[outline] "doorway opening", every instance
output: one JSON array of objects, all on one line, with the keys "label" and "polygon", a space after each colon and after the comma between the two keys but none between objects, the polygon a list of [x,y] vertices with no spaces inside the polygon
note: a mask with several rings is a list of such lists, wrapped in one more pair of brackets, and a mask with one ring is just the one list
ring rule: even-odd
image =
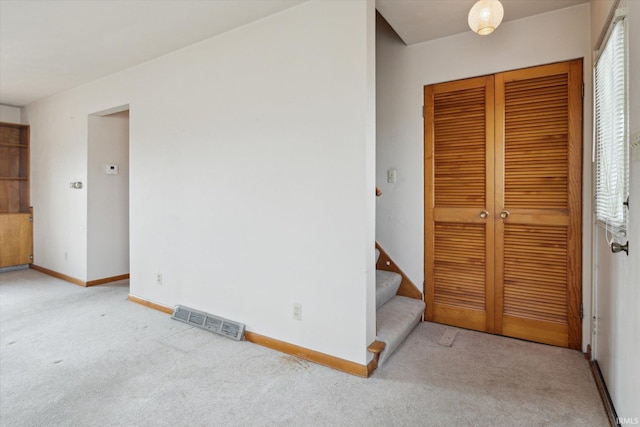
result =
[{"label": "doorway opening", "polygon": [[87,279],[88,283],[96,284],[110,282],[128,278],[130,269],[129,256],[129,105],[114,108],[88,115],[88,163],[87,186]]}]

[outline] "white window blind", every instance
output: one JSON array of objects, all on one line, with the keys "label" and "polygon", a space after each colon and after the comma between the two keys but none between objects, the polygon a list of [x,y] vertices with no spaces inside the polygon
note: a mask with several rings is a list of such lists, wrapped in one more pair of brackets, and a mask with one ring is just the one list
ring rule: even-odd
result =
[{"label": "white window blind", "polygon": [[609,37],[601,51],[595,65],[594,92],[595,97],[594,102],[595,111],[594,120],[595,187],[596,217],[598,223],[603,226],[615,236],[625,236],[627,225],[627,208],[624,204],[628,196],[628,146],[626,60],[625,19],[620,19],[614,23]]}]

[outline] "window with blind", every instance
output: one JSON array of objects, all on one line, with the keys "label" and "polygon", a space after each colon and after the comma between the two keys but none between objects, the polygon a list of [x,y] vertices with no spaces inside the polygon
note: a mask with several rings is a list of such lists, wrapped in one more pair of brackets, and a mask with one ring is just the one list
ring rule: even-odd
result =
[{"label": "window with blind", "polygon": [[612,233],[613,237],[625,235],[627,226],[627,208],[629,175],[628,156],[627,67],[627,53],[624,16],[617,16],[608,38],[604,41],[595,63],[594,90],[595,125],[594,134],[596,218],[598,223]]}]

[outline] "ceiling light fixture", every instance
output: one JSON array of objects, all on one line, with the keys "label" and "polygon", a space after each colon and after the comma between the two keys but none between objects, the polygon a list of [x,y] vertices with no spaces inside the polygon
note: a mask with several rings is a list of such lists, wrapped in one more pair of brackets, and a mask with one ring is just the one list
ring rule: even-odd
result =
[{"label": "ceiling light fixture", "polygon": [[503,7],[499,0],[478,0],[471,9],[468,16],[468,24],[473,31],[480,35],[487,35],[492,33],[496,29],[503,19],[504,11]]}]

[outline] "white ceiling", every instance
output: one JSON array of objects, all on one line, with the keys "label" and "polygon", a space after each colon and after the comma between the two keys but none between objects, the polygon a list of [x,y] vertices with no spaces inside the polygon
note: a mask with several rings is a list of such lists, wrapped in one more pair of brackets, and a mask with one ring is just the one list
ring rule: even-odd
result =
[{"label": "white ceiling", "polygon": [[[299,4],[303,0],[34,0],[0,0],[0,104],[20,106],[130,67]],[[376,7],[407,45],[468,31],[467,13],[476,0],[376,0]],[[502,0],[507,21],[579,4],[590,0]]]},{"label": "white ceiling", "polygon": [[254,21],[298,4],[300,0],[97,0],[0,0],[0,104],[20,106],[130,67]]},{"label": "white ceiling", "polygon": [[[477,0],[376,0],[376,7],[379,12],[407,45],[415,44],[464,32],[470,31],[467,21],[468,12]],[[501,0],[504,10],[503,22],[514,20],[576,5],[590,1],[588,0]]]}]

